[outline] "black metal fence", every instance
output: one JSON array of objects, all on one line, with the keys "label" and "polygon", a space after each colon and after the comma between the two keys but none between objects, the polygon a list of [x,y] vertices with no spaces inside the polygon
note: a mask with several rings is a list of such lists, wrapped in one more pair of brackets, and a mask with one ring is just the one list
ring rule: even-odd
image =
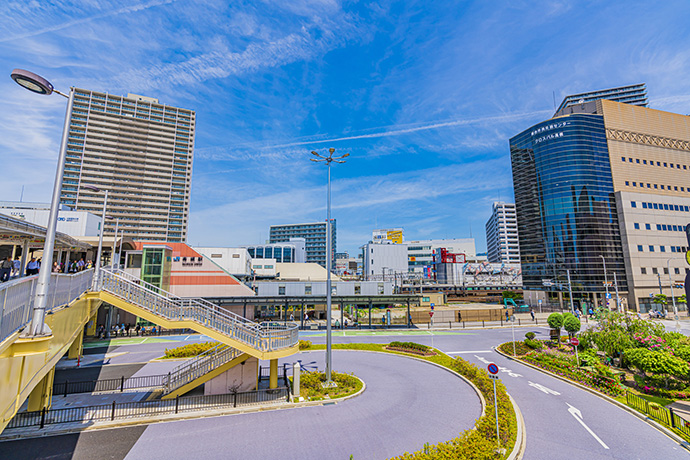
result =
[{"label": "black metal fence", "polygon": [[[110,334],[110,338],[137,337],[163,336],[180,335],[186,335],[190,334],[195,335],[200,334],[192,329],[180,329],[160,330],[157,326],[156,332],[153,334],[151,326],[147,326],[145,333],[140,330],[138,333],[134,327],[129,328],[129,334],[125,331],[119,330],[112,330]],[[89,341],[94,341],[107,340],[97,336],[89,339]]]},{"label": "black metal fence", "polygon": [[171,400],[160,400],[118,403],[114,401],[110,404],[45,410],[33,412],[20,412],[8,423],[7,428],[19,428],[35,426],[42,428],[46,425],[76,422],[85,423],[113,420],[130,419],[140,417],[229,408],[234,407],[259,405],[282,400],[289,401],[289,391],[287,387],[280,387],[275,389],[266,389],[217,395],[209,395],[185,397]]},{"label": "black metal fence", "polygon": [[664,407],[657,404],[651,404],[646,400],[628,391],[626,394],[626,402],[635,409],[646,414],[651,418],[670,428],[677,430],[686,440],[690,440],[690,422],[683,419],[674,412],[673,409]]},{"label": "black metal fence", "polygon": [[147,388],[154,388],[163,386],[163,383],[165,375],[155,375],[149,376],[131,377],[127,378],[123,376],[119,378],[84,381],[72,381],[67,380],[63,382],[55,383],[53,387],[53,394],[66,396],[69,394],[118,391],[122,392],[125,390]]}]

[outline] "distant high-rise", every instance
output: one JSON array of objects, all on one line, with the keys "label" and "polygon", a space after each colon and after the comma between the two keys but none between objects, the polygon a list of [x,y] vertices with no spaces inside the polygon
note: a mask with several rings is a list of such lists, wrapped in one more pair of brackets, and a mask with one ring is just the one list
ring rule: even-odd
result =
[{"label": "distant high-rise", "polygon": [[648,103],[647,89],[645,83],[612,88],[575,94],[566,96],[556,111],[557,116],[566,114],[561,112],[565,109],[577,105],[581,105],[601,99],[605,99],[617,102],[640,106],[647,107]]},{"label": "distant high-rise", "polygon": [[520,258],[517,225],[517,220],[515,204],[500,202],[494,202],[492,208],[492,214],[486,224],[486,233],[488,261],[492,263],[497,263],[516,264],[520,263]]},{"label": "distant high-rise", "polygon": [[[306,263],[317,263],[326,268],[327,246],[326,238],[327,232],[327,224],[325,222],[306,223],[283,225],[276,225],[270,227],[269,243],[274,243],[289,242],[291,238],[304,238],[306,241]],[[336,219],[331,219],[331,257],[332,263],[331,268],[335,267],[336,237]]]},{"label": "distant high-rise", "polygon": [[[103,194],[84,189],[83,185],[93,185],[109,192],[106,210],[108,215],[119,218],[119,229],[124,230],[125,235],[136,239],[152,241],[186,242],[187,234],[195,128],[195,112],[162,104],[156,99],[130,94],[126,97],[77,88],[71,113],[66,161],[60,201],[76,210],[86,210],[100,215],[104,198]],[[115,220],[106,221],[105,235],[114,236]]]}]

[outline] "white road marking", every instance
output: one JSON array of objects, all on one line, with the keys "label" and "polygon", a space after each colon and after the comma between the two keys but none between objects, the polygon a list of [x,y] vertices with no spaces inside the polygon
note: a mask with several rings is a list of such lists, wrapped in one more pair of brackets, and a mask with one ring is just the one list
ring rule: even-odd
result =
[{"label": "white road marking", "polygon": [[462,354],[481,353],[490,353],[494,350],[476,350],[472,351],[460,351],[450,352],[446,352],[446,354],[451,354],[449,355],[456,354]]},{"label": "white road marking", "polygon": [[191,336],[192,335],[189,335],[185,337],[184,340],[184,341],[188,340]]},{"label": "white road marking", "polygon": [[[522,377],[522,375],[514,372],[504,367],[499,367],[499,370],[503,373],[508,373],[509,376],[514,377]],[[484,358],[475,354],[475,357],[480,361],[486,364],[490,364],[491,362]]]},{"label": "white road marking", "polygon": [[582,420],[582,414],[580,410],[574,407],[567,403],[568,407],[568,411],[589,433],[606,449],[610,449]]},{"label": "white road marking", "polygon": [[142,344],[146,342],[149,338],[145,338],[142,342],[139,342]]},{"label": "white road marking", "polygon": [[529,381],[529,386],[530,386],[547,394],[560,395],[560,393],[554,390],[549,389],[549,388],[537,383],[532,383],[534,382]]}]

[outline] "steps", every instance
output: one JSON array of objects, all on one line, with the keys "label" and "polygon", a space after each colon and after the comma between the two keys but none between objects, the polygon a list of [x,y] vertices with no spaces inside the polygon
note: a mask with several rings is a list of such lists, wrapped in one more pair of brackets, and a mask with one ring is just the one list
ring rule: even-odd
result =
[{"label": "steps", "polygon": [[238,350],[263,360],[274,359],[291,355],[298,351],[298,325],[293,323],[257,323],[219,307],[203,299],[181,298],[120,270],[110,270],[101,268],[98,273],[92,295],[97,296],[102,300],[131,313],[168,328],[190,328]]},{"label": "steps", "polygon": [[220,344],[215,347],[208,350],[202,354],[183,363],[172,370],[163,380],[163,386],[164,390],[162,399],[172,399],[187,392],[208,381],[249,358],[249,355],[224,344]]}]

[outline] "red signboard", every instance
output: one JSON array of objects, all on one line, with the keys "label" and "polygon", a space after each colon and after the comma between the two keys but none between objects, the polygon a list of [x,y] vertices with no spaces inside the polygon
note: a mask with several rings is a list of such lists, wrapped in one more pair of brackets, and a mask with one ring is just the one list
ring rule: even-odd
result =
[{"label": "red signboard", "polygon": [[577,338],[573,337],[570,341],[570,343],[574,346],[578,346],[579,344],[579,340]]}]

